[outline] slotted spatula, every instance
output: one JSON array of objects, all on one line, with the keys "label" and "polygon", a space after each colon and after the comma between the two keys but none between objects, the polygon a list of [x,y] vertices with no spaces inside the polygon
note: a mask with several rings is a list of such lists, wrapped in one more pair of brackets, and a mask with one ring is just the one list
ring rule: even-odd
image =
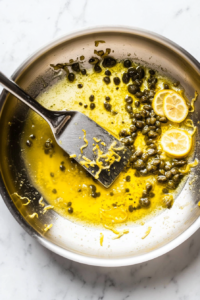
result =
[{"label": "slotted spatula", "polygon": [[[5,88],[8,91],[27,105],[47,121],[50,126],[56,141],[61,148],[80,164],[95,178],[105,187],[108,188],[114,181],[127,164],[131,155],[131,151],[118,140],[95,122],[85,115],[76,111],[50,111],[42,106],[15,83],[0,72],[0,82]],[[115,161],[111,161],[114,157]],[[99,167],[101,164],[103,168]]]}]

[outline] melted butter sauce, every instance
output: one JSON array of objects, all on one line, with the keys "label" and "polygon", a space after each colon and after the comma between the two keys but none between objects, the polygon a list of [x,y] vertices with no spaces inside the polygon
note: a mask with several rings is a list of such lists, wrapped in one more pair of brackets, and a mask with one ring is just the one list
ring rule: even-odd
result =
[{"label": "melted butter sauce", "polygon": [[[87,175],[87,173],[81,166],[76,163],[56,144],[48,124],[40,117],[31,110],[28,117],[21,140],[21,145],[23,156],[28,172],[33,184],[41,194],[58,213],[67,218],[76,222],[82,222],[86,224],[95,225],[105,224],[110,225],[133,222],[139,224],[161,212],[164,208],[162,199],[164,195],[162,191],[164,186],[156,183],[155,175],[151,175],[143,177],[135,177],[135,170],[130,168],[126,173],[122,172],[112,186],[108,189],[106,189]],[[117,137],[120,130],[124,128],[129,128],[131,121],[128,114],[125,109],[125,96],[128,94],[127,87],[121,80],[118,91],[113,82],[113,77],[118,75],[121,79],[124,70],[122,64],[118,63],[112,70],[111,82],[108,86],[102,81],[104,71],[100,74],[95,73],[91,70],[87,71],[87,77],[76,73],[76,79],[72,84],[65,78],[60,81],[38,97],[37,101],[50,110],[76,110],[82,112],[88,116]],[[151,207],[135,210],[131,213],[128,209],[129,205],[135,207],[139,204],[139,200],[145,187],[148,182],[153,183],[153,188],[152,192],[156,195],[151,199]],[[52,156],[44,153],[44,143],[49,138],[53,141],[54,147]],[[135,142],[136,149],[143,149],[146,145],[142,134],[139,132]],[[106,95],[111,98],[110,103],[113,111],[118,113],[114,115],[104,109],[104,103]],[[90,185],[96,185],[96,192],[100,192],[100,197],[95,198],[91,197],[91,192]],[[95,97],[95,109],[91,111],[89,97],[92,93]],[[26,141],[32,133],[36,137],[32,142],[32,147],[26,147]],[[166,79],[157,76],[158,80],[157,89],[163,88],[163,80],[166,84]],[[59,165],[64,162],[65,170],[61,171]],[[78,83],[84,84],[82,89],[77,88]],[[163,133],[170,125],[166,125],[162,127]],[[70,201],[73,213],[68,212]],[[125,179],[128,174],[131,178],[129,183]],[[138,110],[132,104],[135,112]],[[88,108],[83,108],[86,103]],[[147,88],[144,84],[142,88]],[[129,192],[124,191],[129,188]],[[50,173],[54,174],[53,178]],[[82,105],[78,105],[81,101]]]}]

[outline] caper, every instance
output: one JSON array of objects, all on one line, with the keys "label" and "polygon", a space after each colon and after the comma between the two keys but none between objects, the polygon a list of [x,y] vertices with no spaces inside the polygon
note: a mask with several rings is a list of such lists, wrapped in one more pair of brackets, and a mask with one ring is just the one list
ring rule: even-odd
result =
[{"label": "caper", "polygon": [[148,145],[153,144],[155,144],[155,140],[154,140],[150,138],[146,140],[146,144]]},{"label": "caper", "polygon": [[131,125],[130,128],[130,132],[136,132],[137,130],[136,126],[135,125]]},{"label": "caper", "polygon": [[159,121],[156,121],[155,124],[155,125],[158,129],[161,125]]},{"label": "caper", "polygon": [[104,75],[111,76],[111,74],[110,70],[106,70],[105,73],[106,74]]},{"label": "caper", "polygon": [[173,176],[172,175],[171,171],[167,171],[166,173],[165,171],[165,175],[167,179],[169,179]]},{"label": "caper", "polygon": [[87,108],[89,106],[86,104],[84,104],[84,108]]},{"label": "caper", "polygon": [[84,104],[81,102],[79,102],[79,105],[82,106]]},{"label": "caper", "polygon": [[151,69],[149,71],[150,76],[151,75],[155,75],[155,71]]},{"label": "caper", "polygon": [[80,89],[83,88],[83,84],[79,84],[76,86]]},{"label": "caper", "polygon": [[170,191],[166,188],[163,188],[162,191],[164,194],[168,194],[169,192]]},{"label": "caper", "polygon": [[54,173],[52,172],[50,172],[50,176],[53,177],[54,177]]},{"label": "caper", "polygon": [[160,117],[159,120],[161,123],[167,123],[167,118],[165,117]]},{"label": "caper", "polygon": [[58,190],[54,189],[53,188],[52,193],[56,194],[58,192],[56,191]]},{"label": "caper", "polygon": [[181,83],[178,81],[174,82],[173,85],[175,87],[179,87],[177,86]]},{"label": "caper", "polygon": [[168,181],[168,185],[167,183],[168,188],[173,189],[175,189],[175,185],[173,181],[172,180]]},{"label": "caper", "polygon": [[142,121],[137,121],[136,123],[136,127],[140,129],[142,129],[144,126],[144,122]]},{"label": "caper", "polygon": [[120,83],[120,78],[118,77],[114,77],[114,79],[113,80],[115,85],[119,85]]},{"label": "caper", "polygon": [[27,139],[26,144],[28,147],[31,147],[32,143],[29,139],[28,141]]},{"label": "caper", "polygon": [[104,102],[104,106],[107,111],[111,111],[112,107],[113,106],[109,103]]},{"label": "caper", "polygon": [[137,91],[139,91],[139,89],[137,85],[133,84],[132,84],[128,86],[128,89],[129,93],[134,94],[136,94]]},{"label": "caper", "polygon": [[131,61],[127,59],[127,60],[124,61],[124,66],[125,68],[129,68],[131,65]]},{"label": "caper", "polygon": [[137,120],[135,119],[137,118],[133,118],[132,120],[132,124],[135,125]]},{"label": "caper", "polygon": [[94,68],[94,70],[96,73],[100,73],[102,70],[102,68],[98,65],[100,64],[96,64]]},{"label": "caper", "polygon": [[142,133],[144,135],[146,135],[150,130],[149,126],[147,125],[143,128]]},{"label": "caper", "polygon": [[135,96],[138,98],[141,98],[143,95],[143,93],[141,92],[136,92]]},{"label": "caper", "polygon": [[178,181],[179,183],[180,177],[180,176],[181,175],[177,174],[173,176],[173,181],[177,183]]},{"label": "caper", "polygon": [[110,97],[108,96],[106,96],[105,99],[108,103],[110,101]]},{"label": "caper", "polygon": [[157,150],[155,149],[149,149],[147,153],[148,153],[149,156],[153,156],[153,155],[157,154]]},{"label": "caper", "polygon": [[131,105],[127,104],[125,107],[127,112],[131,113],[133,109]]},{"label": "caper", "polygon": [[133,132],[132,134],[131,132],[131,137],[134,138],[137,136],[137,132]]},{"label": "caper", "polygon": [[132,136],[130,136],[128,137],[129,143],[129,145],[134,143],[134,140]]},{"label": "caper", "polygon": [[132,111],[130,114],[129,112],[129,118],[132,119],[136,116],[135,115]]},{"label": "caper", "polygon": [[140,106],[140,102],[139,101],[135,101],[134,103],[136,107],[139,107]]},{"label": "caper", "polygon": [[128,69],[128,73],[129,77],[133,78],[133,76],[137,75],[137,72],[135,68],[132,67]]},{"label": "caper", "polygon": [[95,107],[95,104],[93,103],[90,104],[90,108],[92,111]]},{"label": "caper", "polygon": [[149,148],[153,149],[157,149],[157,146],[155,144],[151,144],[150,143]]},{"label": "caper", "polygon": [[125,98],[125,101],[128,103],[126,104],[131,104],[133,102],[133,98],[132,97],[127,95]]},{"label": "caper", "polygon": [[166,171],[170,171],[172,167],[173,166],[169,163],[166,163],[164,168]]},{"label": "caper", "polygon": [[76,63],[72,64],[71,68],[72,66],[72,70],[77,71],[75,72],[80,72],[80,68],[79,63]]},{"label": "caper", "polygon": [[148,173],[147,169],[145,169],[147,168],[143,169],[139,171],[141,175],[147,175]]},{"label": "caper", "polygon": [[174,166],[179,166],[177,167],[182,166],[186,164],[186,161],[184,160],[178,160],[174,159],[173,162]]},{"label": "caper", "polygon": [[146,186],[147,193],[148,192],[150,192],[152,190],[153,186],[151,183],[147,183]]},{"label": "caper", "polygon": [[134,167],[139,170],[144,168],[145,166],[144,162],[142,161],[144,160],[139,159],[134,163]]},{"label": "caper", "polygon": [[165,164],[164,161],[161,161],[160,164],[160,168],[163,169],[164,169]]},{"label": "caper", "polygon": [[161,162],[160,159],[153,159],[152,164],[158,166],[160,163]]},{"label": "caper", "polygon": [[161,175],[165,175],[165,170],[163,169],[159,169],[159,174]]},{"label": "caper", "polygon": [[157,177],[157,181],[160,183],[166,182],[167,180],[166,176],[162,175],[160,175]]},{"label": "caper", "polygon": [[91,102],[95,101],[94,100],[94,95],[90,95],[89,100]]},{"label": "caper", "polygon": [[127,177],[125,178],[127,182],[130,182],[131,180],[131,176],[127,175],[129,176],[125,176]]},{"label": "caper", "polygon": [[68,75],[68,79],[71,83],[72,82],[75,80],[75,76],[74,73],[69,73]]},{"label": "caper", "polygon": [[136,70],[139,76],[139,80],[140,79],[144,78],[145,74],[144,69],[143,68],[139,66],[139,67],[136,68]]},{"label": "caper", "polygon": [[141,206],[146,207],[148,207],[150,204],[150,200],[146,197],[144,198],[140,198],[139,202]]},{"label": "caper", "polygon": [[61,163],[60,165],[60,169],[61,171],[65,171],[66,168],[65,168],[64,164]]},{"label": "caper", "polygon": [[106,76],[103,78],[103,81],[107,84],[111,83],[110,82],[110,77]]},{"label": "caper", "polygon": [[154,125],[156,121],[156,118],[152,117],[151,116],[150,121],[151,125]]},{"label": "caper", "polygon": [[69,206],[68,211],[71,215],[73,213],[73,209],[74,208],[70,207]]},{"label": "caper", "polygon": [[133,212],[134,211],[134,207],[131,205],[129,205],[129,212]]},{"label": "caper", "polygon": [[130,158],[130,162],[135,162],[137,159],[137,157],[134,153]]},{"label": "caper", "polygon": [[169,85],[168,84],[164,84],[164,89],[169,89]]},{"label": "caper", "polygon": [[141,159],[142,157],[142,159],[145,163],[147,161],[149,157],[148,153],[143,153]]},{"label": "caper", "polygon": [[172,176],[173,175],[179,174],[178,173],[178,169],[174,167],[174,168],[171,169]]},{"label": "caper", "polygon": [[32,134],[29,136],[31,139],[35,139],[36,138],[34,134]]},{"label": "caper", "polygon": [[144,109],[148,111],[151,111],[152,109],[153,108],[149,105],[144,105],[143,108]]},{"label": "caper", "polygon": [[159,135],[157,133],[152,130],[151,129],[148,133],[148,137],[153,138],[155,138]]},{"label": "caper", "polygon": [[129,145],[129,141],[128,138],[124,138],[120,140],[123,144],[128,145]]},{"label": "caper", "polygon": [[81,69],[81,71],[82,75],[86,75],[86,69]]},{"label": "caper", "polygon": [[141,114],[139,113],[137,113],[136,112],[135,117],[137,120],[142,120],[143,118]]},{"label": "caper", "polygon": [[143,153],[143,151],[139,149],[139,150],[136,151],[135,154],[137,157],[141,157]]},{"label": "caper", "polygon": [[126,84],[128,84],[130,79],[130,78],[128,74],[129,73],[124,73],[122,76],[122,81]]},{"label": "caper", "polygon": [[146,120],[146,124],[149,125],[151,125],[151,121],[150,123],[151,119],[152,118],[147,118]]}]

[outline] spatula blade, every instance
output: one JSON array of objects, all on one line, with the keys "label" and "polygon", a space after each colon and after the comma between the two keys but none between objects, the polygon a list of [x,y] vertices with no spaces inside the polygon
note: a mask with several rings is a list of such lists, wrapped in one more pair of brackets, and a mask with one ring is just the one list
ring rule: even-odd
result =
[{"label": "spatula blade", "polygon": [[[127,164],[129,160],[131,155],[131,151],[126,147],[117,139],[107,131],[100,126],[95,122],[85,115],[79,112],[71,112],[71,118],[65,117],[69,119],[68,120],[61,130],[56,133],[55,137],[60,147],[71,156],[80,164],[82,164],[86,159],[92,161],[96,161],[98,154],[98,149],[94,150],[95,146],[99,147],[100,151],[103,151],[104,154],[108,152],[111,145],[114,145],[114,151],[119,161],[115,161],[108,170],[104,169],[98,175],[99,167],[96,165],[92,166],[86,165],[88,166],[82,165],[82,166],[106,188],[110,187],[114,181]],[[81,152],[81,147],[87,143],[84,140],[84,132],[85,134],[85,138],[88,142],[87,147],[83,148]],[[96,140],[95,142],[94,137]]]}]

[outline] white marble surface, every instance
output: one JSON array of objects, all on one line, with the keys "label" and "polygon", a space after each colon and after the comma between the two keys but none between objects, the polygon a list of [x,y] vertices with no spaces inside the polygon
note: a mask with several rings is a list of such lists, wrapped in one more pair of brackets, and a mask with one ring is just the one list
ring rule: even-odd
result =
[{"label": "white marble surface", "polygon": [[[87,266],[76,263],[60,257],[43,248],[22,229],[13,218],[2,201],[0,201],[0,299],[5,300],[11,299],[30,300],[41,299],[56,300],[67,299],[80,300],[84,299],[99,300],[145,299],[164,300],[200,300],[200,230],[193,235],[188,241],[166,255],[152,261],[134,266],[112,269]],[[58,0],[54,1],[44,0],[0,0],[0,69],[9,76],[24,59],[46,43],[71,31],[85,28],[90,26],[109,25],[124,25],[140,27],[159,33],[173,40],[183,47],[200,60],[200,44],[199,39],[200,17],[200,2],[196,0],[170,0],[166,1],[158,0],[151,1],[147,0]]]}]

